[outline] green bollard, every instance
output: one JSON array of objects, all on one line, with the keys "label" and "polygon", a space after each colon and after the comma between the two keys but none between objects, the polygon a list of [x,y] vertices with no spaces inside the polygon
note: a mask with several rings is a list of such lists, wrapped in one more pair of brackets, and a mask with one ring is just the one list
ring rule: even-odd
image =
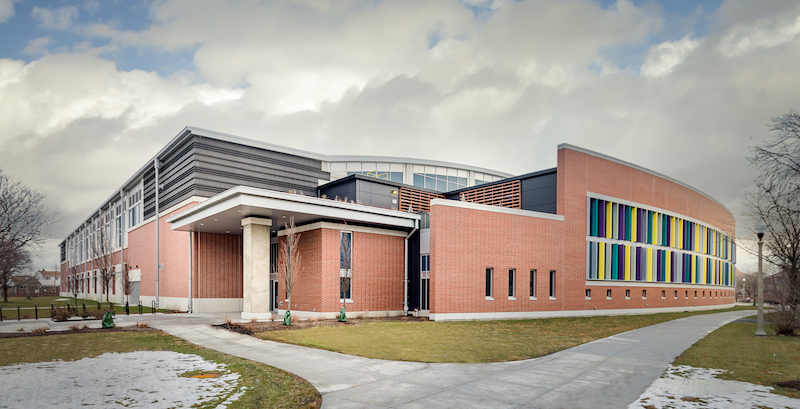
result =
[{"label": "green bollard", "polygon": [[291,325],[291,314],[289,310],[287,310],[284,317],[283,321],[283,325],[287,325],[287,326]]},{"label": "green bollard", "polygon": [[336,319],[340,322],[346,322],[346,320],[345,307],[342,307],[340,311],[339,317]]}]

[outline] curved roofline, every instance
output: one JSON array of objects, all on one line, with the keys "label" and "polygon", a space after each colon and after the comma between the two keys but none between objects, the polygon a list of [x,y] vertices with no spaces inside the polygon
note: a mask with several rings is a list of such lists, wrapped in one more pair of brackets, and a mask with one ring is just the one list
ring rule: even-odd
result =
[{"label": "curved roofline", "polygon": [[184,129],[190,131],[191,134],[218,139],[240,144],[252,146],[298,156],[308,157],[314,159],[327,162],[377,162],[406,163],[422,165],[448,167],[485,173],[506,178],[514,175],[503,172],[469,165],[443,161],[403,157],[360,155],[327,155],[283,146],[261,141],[196,127],[189,126]]},{"label": "curved roofline", "polygon": [[142,177],[147,170],[152,167],[155,160],[167,155],[186,139],[192,135],[211,138],[263,149],[271,150],[296,156],[305,157],[327,162],[348,161],[381,161],[397,163],[406,163],[435,166],[445,166],[486,173],[506,178],[514,175],[488,169],[472,166],[440,161],[396,157],[374,156],[340,155],[326,155],[265,142],[193,126],[186,126],[118,188],[80,224],[67,235],[69,237],[95,214],[119,196],[120,190],[127,190]]},{"label": "curved roofline", "polygon": [[655,171],[643,167],[623,160],[619,159],[591,150],[566,143],[558,144],[558,150],[564,149],[568,149],[579,152],[613,162],[650,174],[677,184],[693,191],[711,200],[723,208],[732,216],[734,216],[732,212],[723,204],[716,199],[698,189],[691,186],[685,183]]}]

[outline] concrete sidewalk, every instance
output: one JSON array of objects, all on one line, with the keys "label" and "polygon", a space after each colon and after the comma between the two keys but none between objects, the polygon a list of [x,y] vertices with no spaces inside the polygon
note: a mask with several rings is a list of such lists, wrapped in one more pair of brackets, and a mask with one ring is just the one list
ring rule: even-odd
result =
[{"label": "concrete sidewalk", "polygon": [[635,401],[678,355],[698,340],[717,328],[738,318],[752,315],[753,311],[734,311],[724,313],[697,315],[638,329],[596,341],[540,358],[523,361],[485,364],[431,364],[377,360],[267,341],[211,327],[206,324],[219,317],[208,316],[182,320],[177,317],[159,317],[150,321],[151,325],[196,344],[225,353],[265,363],[293,373],[306,379],[319,390],[323,397],[323,408],[399,407],[404,408],[623,408]]}]

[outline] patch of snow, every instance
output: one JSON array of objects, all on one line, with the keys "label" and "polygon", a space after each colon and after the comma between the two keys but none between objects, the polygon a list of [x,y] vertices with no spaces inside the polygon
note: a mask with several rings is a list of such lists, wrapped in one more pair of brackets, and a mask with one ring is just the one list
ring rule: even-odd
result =
[{"label": "patch of snow", "polygon": [[726,370],[699,368],[683,365],[671,365],[637,400],[628,406],[629,409],[640,408],[721,408],[730,409],[761,408],[800,408],[800,399],[795,399],[780,395],[769,393],[774,388],[745,382],[724,380],[714,378]]},{"label": "patch of snow", "polygon": [[[46,407],[71,408],[98,407],[120,407],[139,408],[144,407],[185,408],[220,402],[216,408],[224,408],[243,394],[245,388],[237,386],[241,375],[228,371],[226,365],[208,361],[197,355],[179,353],[171,351],[138,351],[125,353],[106,353],[99,356],[75,361],[60,361],[18,364],[0,367],[0,408],[23,408]],[[181,372],[198,371],[218,371],[222,373],[221,377],[204,379],[180,377]]]}]

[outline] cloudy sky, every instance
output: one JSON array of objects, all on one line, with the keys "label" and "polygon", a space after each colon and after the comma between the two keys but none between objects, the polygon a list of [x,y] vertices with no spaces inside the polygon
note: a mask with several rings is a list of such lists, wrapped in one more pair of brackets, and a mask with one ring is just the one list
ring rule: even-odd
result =
[{"label": "cloudy sky", "polygon": [[[196,0],[68,1],[0,0],[0,165],[4,171],[47,193],[64,220],[52,232],[58,239],[42,253],[36,267],[50,268],[57,263],[57,243],[185,126],[191,125],[316,152],[420,157],[469,164],[517,174],[555,166],[557,144],[567,142],[623,159],[674,177],[717,198],[735,213],[741,213],[743,197],[754,175],[745,159],[749,148],[764,138],[770,118],[800,107],[800,1],[577,0],[569,1],[438,0],[434,1],[200,1]],[[740,257],[739,269],[752,267],[748,257]]]}]

